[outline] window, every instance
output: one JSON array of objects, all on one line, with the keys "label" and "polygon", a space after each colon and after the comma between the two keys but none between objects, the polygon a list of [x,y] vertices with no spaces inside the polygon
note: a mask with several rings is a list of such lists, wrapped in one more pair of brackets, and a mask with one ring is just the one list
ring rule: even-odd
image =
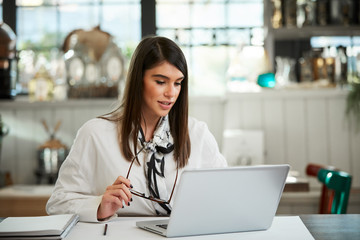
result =
[{"label": "window", "polygon": [[3,18],[2,13],[3,12],[2,7],[2,0],[0,0],[0,22],[3,22]]},{"label": "window", "polygon": [[118,42],[125,43],[134,41],[135,43],[141,38],[140,33],[140,0],[79,0],[16,0],[17,10],[17,24],[18,48],[21,50],[29,46],[44,48],[61,46],[63,40],[66,35],[73,30],[78,28],[89,29],[99,25],[102,30],[106,31],[115,36]]},{"label": "window", "polygon": [[170,38],[176,41],[182,48],[187,58],[189,67],[190,83],[190,93],[198,95],[221,95],[226,91],[227,71],[231,57],[237,50],[238,45],[242,44],[249,45],[263,45],[263,1],[259,0],[199,0],[195,1],[191,0],[156,0],[156,33]]},{"label": "window", "polygon": [[[128,0],[16,0],[16,13],[17,47],[22,55],[29,59],[34,57],[39,51],[46,51],[49,57],[55,53],[52,49],[59,49],[66,35],[73,30],[79,28],[88,29],[100,24],[101,29],[108,32],[116,37],[116,41],[122,49],[126,56],[130,57],[136,45],[141,38],[142,33],[152,33],[168,37],[178,43],[183,50],[188,61],[190,82],[190,94],[201,95],[223,95],[226,89],[227,71],[231,58],[237,51],[240,44],[250,46],[263,46],[263,0]],[[19,77],[24,89],[31,74]],[[149,2],[155,4],[155,10],[141,9],[146,7]],[[154,24],[146,20],[155,18]]]},{"label": "window", "polygon": [[[17,46],[20,56],[19,67],[21,71],[30,60],[36,62],[36,58],[40,52],[45,53],[45,57],[49,60],[54,57],[55,51],[61,47],[66,36],[72,31],[76,29],[90,29],[99,25],[102,30],[108,32],[115,37],[115,41],[127,56],[131,55],[134,47],[141,38],[141,9],[140,0],[41,0],[16,0],[17,18]],[[30,70],[29,74],[23,71],[20,72],[20,91],[26,92],[27,84],[32,75]]]}]

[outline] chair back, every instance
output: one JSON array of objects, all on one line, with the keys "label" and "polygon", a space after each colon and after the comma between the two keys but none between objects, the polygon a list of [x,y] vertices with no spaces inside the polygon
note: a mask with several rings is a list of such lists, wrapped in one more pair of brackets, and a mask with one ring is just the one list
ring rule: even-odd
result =
[{"label": "chair back", "polygon": [[[321,195],[319,201],[319,209],[318,213],[321,214],[330,214],[331,212],[332,204],[334,196],[334,191],[330,189],[328,189],[326,185],[322,183]],[[319,170],[321,169],[334,170],[339,170],[332,166],[326,166],[318,164],[313,163],[309,163],[306,168],[306,173],[308,176],[315,177],[317,180]]]},{"label": "chair back", "polygon": [[319,181],[323,183],[329,190],[333,190],[333,200],[328,203],[330,208],[330,212],[326,212],[324,213],[339,214],[345,214],[347,210],[347,207],[351,188],[352,176],[346,172],[326,169],[321,168],[318,172],[317,176]]}]

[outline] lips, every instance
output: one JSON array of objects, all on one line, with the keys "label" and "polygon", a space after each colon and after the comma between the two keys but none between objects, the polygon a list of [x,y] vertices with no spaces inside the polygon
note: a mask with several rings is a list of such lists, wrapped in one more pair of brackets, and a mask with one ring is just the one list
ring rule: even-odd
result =
[{"label": "lips", "polygon": [[171,102],[161,101],[159,101],[160,104],[167,105],[167,106],[171,105]]},{"label": "lips", "polygon": [[173,103],[168,101],[158,101],[159,105],[162,110],[169,111],[172,107]]}]

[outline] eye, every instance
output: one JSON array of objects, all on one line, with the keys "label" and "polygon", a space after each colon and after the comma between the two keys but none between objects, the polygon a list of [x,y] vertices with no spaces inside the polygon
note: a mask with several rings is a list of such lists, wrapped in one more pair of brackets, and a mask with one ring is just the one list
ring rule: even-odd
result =
[{"label": "eye", "polygon": [[156,80],[156,83],[160,85],[162,85],[166,82],[160,80]]},{"label": "eye", "polygon": [[180,80],[179,82],[175,82],[175,86],[181,86],[182,82]]}]

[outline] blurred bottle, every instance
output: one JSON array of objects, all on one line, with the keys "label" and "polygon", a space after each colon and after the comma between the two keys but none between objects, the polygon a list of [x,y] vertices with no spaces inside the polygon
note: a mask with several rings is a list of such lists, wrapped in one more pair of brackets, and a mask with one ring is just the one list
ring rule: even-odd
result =
[{"label": "blurred bottle", "polygon": [[36,65],[37,70],[33,79],[31,80],[30,80],[28,88],[29,88],[29,97],[30,101],[49,101],[53,100],[54,83],[52,78],[47,67],[47,62],[46,58],[42,55],[40,55]]},{"label": "blurred bottle", "polygon": [[342,3],[341,7],[342,15],[342,25],[348,26],[349,25],[354,23],[354,12],[352,11],[353,7],[353,1],[351,0],[343,0]]},{"label": "blurred bottle", "polygon": [[54,97],[53,97],[55,101],[62,101],[66,99],[67,99],[67,91],[68,85],[66,80],[66,76],[65,63],[63,59],[63,53],[57,49],[52,49],[50,53],[51,53],[50,68],[50,74],[54,82]]},{"label": "blurred bottle", "polygon": [[312,49],[312,59],[313,67],[312,65],[313,73],[313,80],[316,81],[320,81],[327,80],[327,75],[325,59],[322,57],[323,51],[323,49],[321,48],[316,48]]},{"label": "blurred bottle", "polygon": [[315,18],[316,14],[315,12],[316,8],[316,2],[313,0],[298,0],[297,3],[297,27],[302,28],[300,27],[307,26],[311,26],[316,24]]},{"label": "blurred bottle", "polygon": [[34,77],[35,73],[35,52],[32,50],[22,50],[19,52],[18,71],[18,76],[19,82],[18,87],[20,87],[19,92],[28,94],[28,85],[30,80]]},{"label": "blurred bottle", "polygon": [[297,19],[297,1],[295,0],[287,0],[282,2],[285,4],[285,11],[284,9],[285,15],[285,23],[287,27],[296,27],[297,25],[296,21]]},{"label": "blurred bottle", "polygon": [[0,98],[10,99],[16,96],[15,84],[16,84],[17,73],[16,48],[16,35],[8,25],[4,23],[0,22]]},{"label": "blurred bottle", "polygon": [[312,68],[312,61],[311,54],[312,53],[308,52],[304,54],[303,57],[299,59],[300,69],[300,82],[311,82],[313,81]]},{"label": "blurred bottle", "polygon": [[85,64],[83,60],[83,57],[87,51],[86,47],[78,42],[78,38],[77,35],[73,35],[70,39],[70,50],[67,51],[64,56],[67,75],[67,81],[70,86],[74,86],[81,85],[84,80]]},{"label": "blurred bottle", "polygon": [[342,22],[341,4],[341,1],[339,0],[330,0],[330,6],[331,4],[330,10],[330,14],[331,24],[334,25],[340,25]]},{"label": "blurred bottle", "polygon": [[330,2],[329,0],[317,0],[316,12],[317,20],[318,25],[323,26],[325,26],[329,24]]},{"label": "blurred bottle", "polygon": [[99,67],[95,58],[95,54],[94,49],[89,49],[88,54],[84,56],[85,66],[85,78],[84,85],[92,85],[99,84],[100,82],[100,80]]},{"label": "blurred bottle", "polygon": [[337,53],[336,54],[336,49],[333,47],[327,47],[325,48],[324,48],[322,56],[323,57],[325,62],[326,78],[327,79],[329,84],[334,85],[335,83],[335,60]]},{"label": "blurred bottle", "polygon": [[295,69],[296,60],[286,57],[282,57],[278,56],[275,58],[276,66],[276,72],[275,76],[276,80],[276,86],[279,87],[283,87],[295,82],[296,82]]},{"label": "blurred bottle", "polygon": [[283,23],[282,6],[282,1],[280,0],[271,0],[272,10],[272,15],[271,19],[272,27],[275,29],[283,27]]},{"label": "blurred bottle", "polygon": [[355,83],[360,83],[360,48],[359,48],[355,46],[347,46],[345,52],[347,56],[347,79],[348,83],[352,84]]},{"label": "blurred bottle", "polygon": [[341,86],[347,83],[347,74],[348,58],[346,54],[346,48],[342,46],[339,46],[337,49],[337,54],[335,60],[335,83],[340,85]]}]

